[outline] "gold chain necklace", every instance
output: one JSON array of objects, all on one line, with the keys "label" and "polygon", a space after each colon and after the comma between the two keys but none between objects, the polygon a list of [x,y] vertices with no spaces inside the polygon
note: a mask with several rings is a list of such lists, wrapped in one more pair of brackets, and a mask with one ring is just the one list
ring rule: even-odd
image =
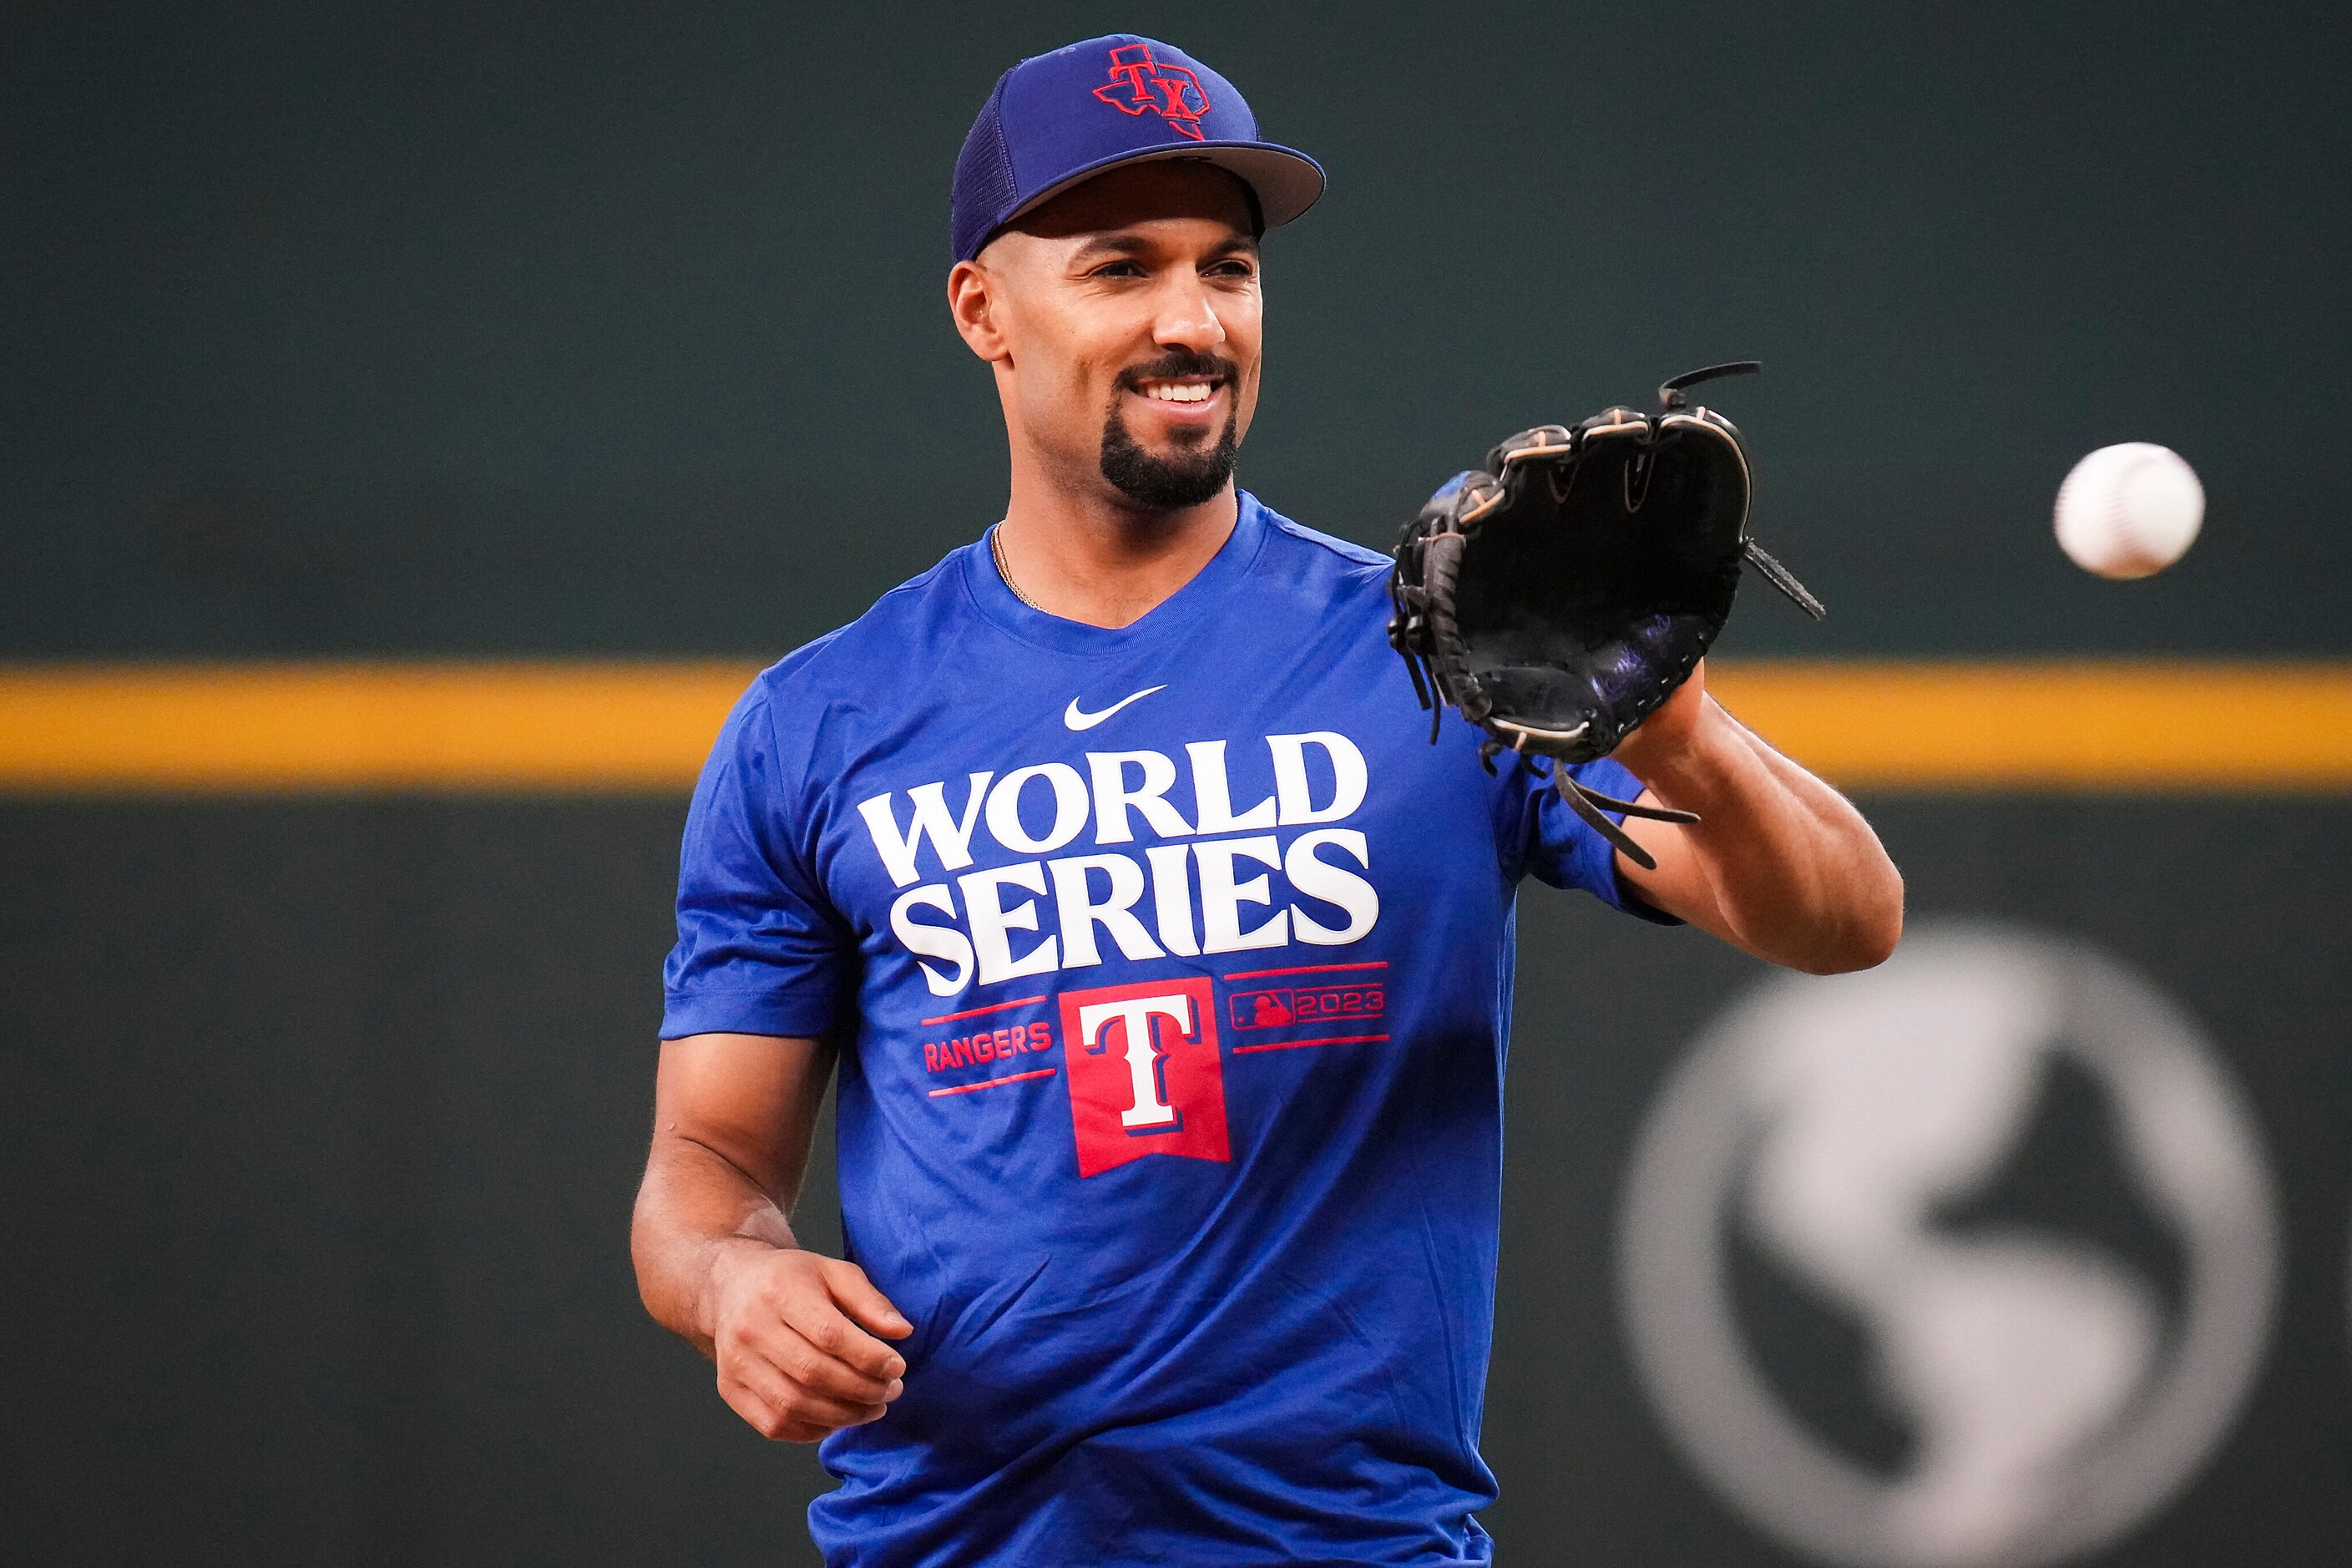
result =
[{"label": "gold chain necklace", "polygon": [[1001,537],[1002,522],[991,530],[990,536],[992,560],[1001,578],[1018,601],[1031,608],[1043,612],[1043,607],[1022,589],[1010,572]]}]

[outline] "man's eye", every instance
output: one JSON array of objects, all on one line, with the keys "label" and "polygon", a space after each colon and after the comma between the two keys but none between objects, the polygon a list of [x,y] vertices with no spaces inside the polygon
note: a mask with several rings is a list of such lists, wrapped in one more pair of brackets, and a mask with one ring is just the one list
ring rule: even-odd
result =
[{"label": "man's eye", "polygon": [[1210,270],[1211,275],[1218,278],[1246,279],[1255,276],[1255,268],[1250,262],[1234,260],[1216,264]]},{"label": "man's eye", "polygon": [[1143,276],[1143,270],[1139,263],[1129,260],[1120,260],[1108,263],[1093,270],[1090,276],[1100,278],[1131,279]]}]

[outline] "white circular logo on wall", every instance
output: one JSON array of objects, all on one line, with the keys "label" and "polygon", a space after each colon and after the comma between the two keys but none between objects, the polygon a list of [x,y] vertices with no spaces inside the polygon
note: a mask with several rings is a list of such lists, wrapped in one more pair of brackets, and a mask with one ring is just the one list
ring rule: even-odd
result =
[{"label": "white circular logo on wall", "polygon": [[1636,1148],[1621,1235],[1624,1319],[1639,1372],[1675,1437],[1700,1469],[1753,1520],[1801,1551],[1854,1568],[2032,1568],[2094,1549],[2150,1515],[2194,1471],[2229,1425],[2262,1356],[2277,1286],[2275,1215],[2255,1126],[2213,1047],[2186,1015],[2140,976],[2073,942],[2011,926],[1949,925],[1916,931],[1885,966],[1857,975],[1774,981],[1720,1017],[1667,1087]]}]

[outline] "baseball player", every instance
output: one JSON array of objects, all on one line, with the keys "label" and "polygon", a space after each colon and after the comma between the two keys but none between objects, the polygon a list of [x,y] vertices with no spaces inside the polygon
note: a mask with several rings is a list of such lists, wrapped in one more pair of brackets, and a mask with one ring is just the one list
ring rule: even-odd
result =
[{"label": "baseball player", "polygon": [[[1767,960],[1821,973],[1878,963],[1900,931],[1901,880],[1860,815],[1707,697],[1701,665],[1604,759],[1495,757],[1486,731],[1449,716],[1434,743],[1388,637],[1391,561],[1279,516],[1233,480],[1261,389],[1264,232],[1305,212],[1323,188],[1315,162],[1265,140],[1231,82],[1168,44],[1122,34],[1020,62],[997,81],[957,161],[948,298],[956,330],[992,374],[1010,441],[1011,495],[1001,523],[757,679],[727,721],[697,790],[685,837],[651,1152],[633,1230],[640,1286],[652,1314],[712,1358],[726,1403],[769,1437],[814,1442],[838,1485],[809,1511],[827,1563],[845,1564],[1454,1564],[1492,1560],[1476,1512],[1496,1494],[1477,1448],[1498,1248],[1501,1102],[1517,888],[1528,875],[1660,924],[1687,921]],[[803,1249],[789,1224],[822,1093],[835,1072],[845,1259]],[[1630,856],[1570,808],[1569,786],[1698,815],[1696,826],[1607,815]]]}]

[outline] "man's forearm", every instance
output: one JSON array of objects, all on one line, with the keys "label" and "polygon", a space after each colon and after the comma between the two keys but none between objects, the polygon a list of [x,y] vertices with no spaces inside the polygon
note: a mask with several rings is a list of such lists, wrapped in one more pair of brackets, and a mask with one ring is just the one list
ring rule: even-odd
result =
[{"label": "man's forearm", "polygon": [[797,1247],[784,1210],[745,1173],[709,1146],[675,1134],[657,1133],[632,1218],[632,1253],[644,1305],[656,1320],[709,1356],[713,1336],[712,1283],[731,1252]]},{"label": "man's forearm", "polygon": [[1697,813],[1696,826],[1665,830],[1682,836],[1680,847],[1724,935],[1746,950],[1781,964],[1818,973],[1868,967],[1889,954],[1902,927],[1902,881],[1869,825],[1843,796],[1761,741],[1710,698],[1685,743],[1643,759],[1643,781],[1661,803]]},{"label": "man's forearm", "polygon": [[644,1302],[651,1315],[712,1359],[719,1395],[763,1436],[809,1443],[848,1426],[877,1419],[902,1391],[907,1359],[885,1342],[910,1336],[913,1326],[853,1261],[819,1256],[798,1246],[787,1219],[803,1178],[814,1123],[833,1063],[832,1049],[817,1038],[714,1032],[665,1040],[656,1076],[654,1138],[633,1221],[632,1247]]}]

